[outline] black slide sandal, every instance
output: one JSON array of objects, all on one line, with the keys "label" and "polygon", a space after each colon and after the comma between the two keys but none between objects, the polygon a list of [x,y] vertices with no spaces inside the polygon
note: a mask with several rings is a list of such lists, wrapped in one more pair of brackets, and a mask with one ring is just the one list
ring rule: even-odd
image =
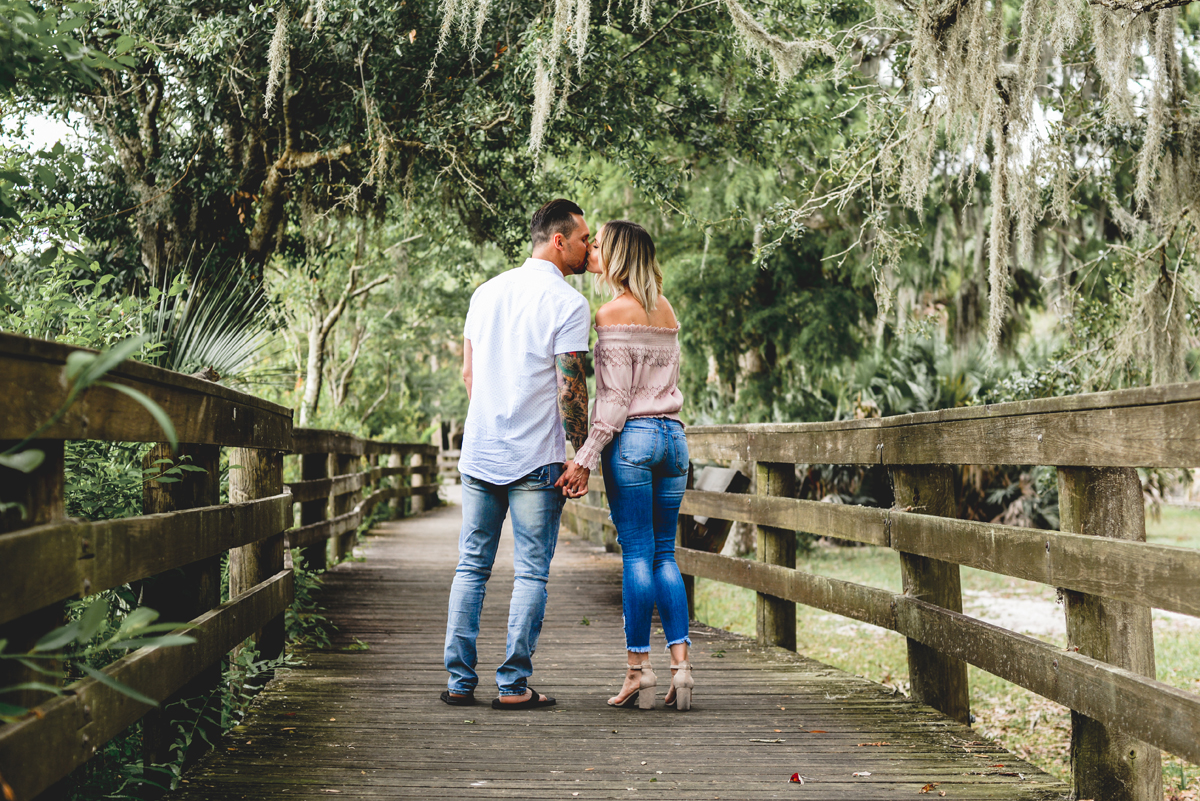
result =
[{"label": "black slide sandal", "polygon": [[454,706],[471,706],[476,704],[476,700],[473,692],[467,694],[462,696],[455,696],[450,694],[449,690],[444,690],[440,696],[440,700],[449,705]]},{"label": "black slide sandal", "polygon": [[552,706],[556,704],[556,700],[551,697],[547,697],[545,701],[541,700],[539,692],[531,687],[527,687],[531,694],[530,698],[524,701],[512,703],[504,703],[499,698],[493,699],[492,704],[493,709],[512,710],[524,710]]}]

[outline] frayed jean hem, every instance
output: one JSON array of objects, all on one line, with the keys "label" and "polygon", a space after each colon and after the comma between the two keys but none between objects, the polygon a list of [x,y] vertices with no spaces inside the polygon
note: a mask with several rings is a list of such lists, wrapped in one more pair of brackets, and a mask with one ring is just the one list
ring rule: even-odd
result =
[{"label": "frayed jean hem", "polygon": [[647,645],[648,646],[641,646],[635,647],[627,646],[626,649],[628,652],[637,653],[647,653],[647,654],[651,652],[651,646]]},{"label": "frayed jean hem", "polygon": [[690,647],[692,646],[692,642],[689,637],[685,636],[684,638],[676,640],[672,642],[668,642],[666,647],[668,651],[674,645],[681,644],[685,644]]}]

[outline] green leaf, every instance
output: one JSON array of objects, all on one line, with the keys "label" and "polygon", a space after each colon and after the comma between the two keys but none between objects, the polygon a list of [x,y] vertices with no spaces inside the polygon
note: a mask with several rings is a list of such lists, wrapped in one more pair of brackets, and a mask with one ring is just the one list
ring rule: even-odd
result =
[{"label": "green leaf", "polygon": [[133,633],[144,629],[153,623],[159,617],[159,613],[154,609],[147,607],[139,607],[128,614],[123,621],[118,632],[118,636],[127,636]]},{"label": "green leaf", "polygon": [[127,52],[136,45],[136,40],[132,37],[122,33],[116,40],[110,50],[111,54],[115,56],[121,55]]},{"label": "green leaf", "polygon": [[[153,633],[170,632],[180,629],[184,625],[176,622],[166,622],[145,626],[138,629],[133,636],[142,636]],[[114,642],[118,637],[123,636],[119,631],[113,638]]]},{"label": "green leaf", "polygon": [[76,640],[80,630],[80,621],[76,620],[54,630],[45,635],[37,642],[32,650],[35,652],[55,651]]},{"label": "green leaf", "polygon": [[158,702],[153,699],[122,683],[112,676],[86,664],[82,663],[78,666],[90,676],[100,682],[138,702],[154,707],[159,707]]},{"label": "green leaf", "polygon": [[170,418],[158,404],[143,393],[129,386],[107,382],[99,382],[99,384],[119,391],[141,404],[159,425],[167,439],[173,449],[177,448],[178,440],[174,426]]},{"label": "green leaf", "polygon": [[66,377],[69,382],[74,382],[77,377],[89,366],[96,360],[97,354],[84,351],[74,351],[67,355],[65,369]]},{"label": "green leaf", "polygon": [[7,639],[0,639],[0,654],[2,654],[6,647],[8,642]]},{"label": "green leaf", "polygon": [[160,647],[173,647],[194,644],[197,638],[187,635],[166,635],[158,637],[144,637],[121,640],[110,643],[109,647],[113,649],[126,648]]},{"label": "green leaf", "polygon": [[108,350],[97,354],[89,369],[79,376],[79,381],[83,383],[82,389],[99,379],[135,353],[149,340],[149,335],[142,335],[119,342]]},{"label": "green leaf", "polygon": [[45,455],[43,451],[36,449],[29,449],[13,455],[0,455],[0,466],[16,470],[25,473],[30,473],[37,469],[44,461]]},{"label": "green leaf", "polygon": [[52,669],[39,665],[34,660],[21,658],[23,659],[16,660],[21,664],[27,668],[46,676],[60,677],[63,675],[61,671]]},{"label": "green leaf", "polygon": [[205,468],[189,464],[179,464],[176,469],[188,472],[208,473]]},{"label": "green leaf", "polygon": [[109,604],[107,598],[99,598],[86,608],[80,618],[80,632],[77,638],[78,642],[85,643],[93,639],[101,631],[108,621]]},{"label": "green leaf", "polygon": [[[0,702],[0,719],[16,719],[26,714],[29,710],[26,708],[6,703]],[[5,690],[0,688],[0,694]]]},{"label": "green leaf", "polygon": [[49,692],[55,695],[63,695],[61,688],[41,682],[32,681],[34,682],[26,682],[6,687],[0,690],[0,693],[14,692],[24,690],[35,690]]}]

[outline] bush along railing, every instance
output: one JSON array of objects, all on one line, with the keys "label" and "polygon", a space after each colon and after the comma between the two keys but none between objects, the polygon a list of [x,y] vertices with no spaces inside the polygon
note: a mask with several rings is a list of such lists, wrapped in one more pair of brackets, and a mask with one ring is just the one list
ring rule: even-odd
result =
[{"label": "bush along railing", "polygon": [[[1142,492],[1135,468],[1189,467],[1200,464],[1200,383],[1185,384],[836,423],[689,427],[691,458],[704,463],[751,462],[758,473],[754,495],[687,490],[681,510],[678,561],[690,587],[696,576],[756,590],[758,639],[766,644],[795,649],[796,602],[902,633],[907,639],[912,697],[966,723],[970,717],[966,665],[973,665],[1072,709],[1071,755],[1075,798],[1141,801],[1161,798],[1161,748],[1191,762],[1200,762],[1200,696],[1156,681],[1150,609],[1157,608],[1200,617],[1200,551],[1146,543]],[[1061,532],[956,520],[955,465],[1013,465],[1048,465],[1058,467]],[[1051,585],[1064,593],[1068,640],[1066,650],[962,614],[959,565]],[[904,590],[901,594],[795,570],[795,531],[891,548],[900,554]],[[895,507],[884,509],[793,499],[796,464],[884,465],[894,484]],[[757,559],[721,556],[690,522],[693,515],[758,525]],[[563,522],[587,537],[589,520],[604,525],[607,512],[572,500]]]},{"label": "bush along railing", "polygon": [[[0,469],[0,684],[5,723],[0,726],[0,790],[5,798],[28,801],[51,788],[135,722],[140,722],[148,786],[170,779],[152,772],[175,762],[183,722],[210,729],[187,737],[185,762],[191,762],[220,731],[220,715],[196,715],[195,699],[219,697],[228,654],[240,650],[234,669],[254,673],[244,654],[253,652],[261,663],[279,659],[284,649],[285,615],[295,591],[289,547],[304,547],[323,568],[326,539],[333,542],[336,559],[346,553],[356,530],[379,502],[391,500],[402,513],[404,503],[434,497],[432,446],[372,442],[336,432],[293,430],[291,410],[208,381],[59,344],[0,333],[0,452],[9,449]],[[67,519],[64,506],[64,443],[74,440],[155,443],[147,454],[142,516],[92,522]],[[63,669],[49,658],[73,642],[85,655],[102,649],[129,651],[100,670],[78,660],[84,678],[66,687],[52,685]],[[108,614],[104,603],[90,603],[81,616],[68,623],[66,603],[113,591],[137,603],[112,636],[99,635]],[[326,464],[327,477],[284,485],[284,456],[296,452],[305,465]],[[229,503],[219,503],[222,448],[229,463]],[[89,365],[101,365],[105,379],[81,388],[78,376],[88,376]],[[293,529],[293,504],[302,500],[302,527]],[[228,565],[228,600],[222,603],[222,560]],[[38,436],[15,453],[8,446],[33,432]],[[150,610],[162,621],[185,621],[167,635]]]}]

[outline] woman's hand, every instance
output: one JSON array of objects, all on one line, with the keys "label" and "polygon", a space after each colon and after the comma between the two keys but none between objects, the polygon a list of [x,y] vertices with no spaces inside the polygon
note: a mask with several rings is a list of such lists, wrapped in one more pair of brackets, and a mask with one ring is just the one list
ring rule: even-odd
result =
[{"label": "woman's hand", "polygon": [[569,498],[579,498],[587,495],[590,475],[590,470],[580,466],[570,460],[565,463],[565,470],[556,482],[555,487],[561,487],[565,496]]}]

